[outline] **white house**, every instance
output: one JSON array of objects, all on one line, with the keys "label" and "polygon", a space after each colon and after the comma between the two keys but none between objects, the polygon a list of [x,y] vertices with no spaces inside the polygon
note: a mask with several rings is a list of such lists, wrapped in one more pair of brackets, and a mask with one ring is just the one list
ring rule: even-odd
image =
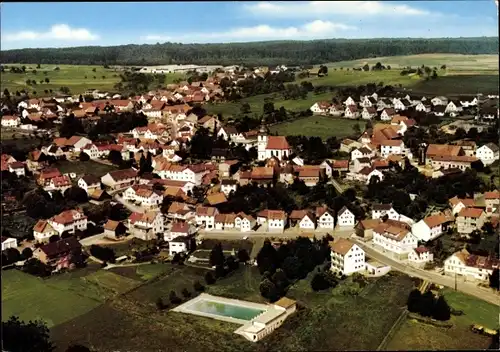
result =
[{"label": "white house", "polygon": [[499,260],[493,257],[488,257],[475,255],[471,255],[465,248],[460,251],[455,253],[444,261],[444,273],[447,275],[456,277],[462,280],[473,280],[488,281],[490,276],[493,272],[494,269],[499,268]]},{"label": "white house", "polygon": [[8,170],[10,173],[14,173],[17,177],[25,176],[25,165],[23,162],[15,161],[8,164]]},{"label": "white house", "polygon": [[343,227],[354,227],[355,223],[355,215],[345,206],[339,210],[339,211],[337,215],[337,225]]},{"label": "white house", "polygon": [[387,220],[386,222],[382,223],[373,229],[373,244],[378,247],[388,252],[393,256],[400,259],[407,259],[410,252],[419,245],[417,237],[413,235],[409,229],[409,225],[397,221]]},{"label": "white house", "polygon": [[401,140],[384,140],[380,142],[381,154],[384,158],[392,154],[393,155],[399,155],[403,154],[405,147],[404,142]]},{"label": "white house", "polygon": [[328,114],[330,109],[331,104],[330,103],[325,101],[320,101],[322,102],[317,102],[311,106],[310,110],[314,113],[312,114]]},{"label": "white house", "polygon": [[361,181],[366,183],[364,184],[369,184],[371,180],[373,177],[377,177],[380,181],[382,181],[384,177],[383,173],[379,170],[372,167],[364,167],[358,172],[357,179]]},{"label": "white house", "polygon": [[432,99],[431,100],[432,105],[436,106],[437,105],[447,105],[448,101],[448,99],[446,97],[442,96],[437,96]]},{"label": "white house", "polygon": [[164,240],[168,242],[169,242],[173,239],[179,237],[186,237],[191,235],[195,233],[195,229],[187,222],[179,221],[173,223],[171,228],[170,231],[165,231],[164,236]]},{"label": "white house", "polygon": [[130,215],[128,219],[129,231],[131,235],[138,238],[146,241],[153,240],[157,238],[157,234],[160,234],[164,232],[164,219],[162,213],[158,211],[149,211],[151,212],[142,213],[134,212]]},{"label": "white house", "polygon": [[369,120],[377,116],[377,111],[375,107],[366,107],[362,109],[361,118]]},{"label": "white house", "polygon": [[478,101],[476,97],[470,97],[468,98],[460,98],[460,101],[459,101],[462,107],[466,107],[465,108],[473,106],[477,106]]},{"label": "white house", "polygon": [[275,232],[283,232],[287,223],[287,215],[284,211],[280,210],[270,210],[266,209],[261,211],[257,215],[257,223],[260,225],[267,225],[267,230]]},{"label": "white house", "polygon": [[47,221],[52,227],[59,235],[66,231],[70,233],[75,233],[76,230],[83,231],[87,229],[87,218],[82,211],[78,210],[67,210],[51,218]]},{"label": "white house", "polygon": [[299,222],[299,228],[303,230],[309,230],[313,231],[316,227],[316,219],[314,214],[310,212],[306,212],[302,218]]},{"label": "white house", "polygon": [[500,192],[497,190],[494,191],[486,192],[484,194],[486,209],[485,208],[486,213],[490,215],[497,212],[497,210],[500,204]]},{"label": "white house", "polygon": [[134,184],[138,179],[138,175],[136,170],[131,168],[127,169],[118,170],[110,172],[105,175],[101,177],[101,183],[110,188],[114,190],[119,190],[130,186]]},{"label": "white house", "polygon": [[367,147],[365,146],[362,147],[354,149],[351,153],[351,160],[353,160],[363,158],[371,158],[375,156],[375,153]]},{"label": "white house", "polygon": [[4,127],[16,127],[20,125],[21,121],[19,117],[17,116],[6,115],[1,117],[1,126]]},{"label": "white house", "polygon": [[1,250],[3,251],[9,248],[16,248],[17,246],[17,242],[16,238],[11,238],[3,236],[1,238],[2,241],[1,246]]},{"label": "white house", "polygon": [[395,110],[392,108],[387,108],[383,110],[380,116],[380,119],[383,121],[391,121],[392,119],[396,114]]},{"label": "white house", "polygon": [[217,138],[222,138],[227,141],[235,139],[239,134],[237,130],[234,126],[222,126],[218,129],[217,134]]},{"label": "white house", "polygon": [[333,216],[331,211],[329,211],[327,207],[317,207],[316,210],[316,216],[317,224],[318,228],[323,229],[328,229],[333,230],[335,225],[335,221],[334,216]]},{"label": "white house", "polygon": [[377,104],[377,99],[371,96],[366,96],[361,100],[360,105],[361,107],[366,108],[371,107],[375,107]]},{"label": "white house", "polygon": [[214,207],[209,207],[199,206],[196,208],[195,219],[196,223],[200,226],[204,226],[204,230],[211,230],[215,228],[215,216],[219,214],[219,211]]},{"label": "white house", "polygon": [[222,192],[227,196],[232,192],[236,192],[238,186],[238,182],[236,180],[230,179],[225,179],[221,181],[221,192]]},{"label": "white house", "polygon": [[255,218],[242,212],[241,212],[236,215],[235,220],[235,228],[240,229],[241,232],[248,232],[254,229],[257,223]]},{"label": "white house", "polygon": [[123,197],[125,200],[134,202],[139,204],[142,208],[155,209],[159,208],[163,201],[163,196],[160,191],[154,190],[152,186],[146,185],[133,185],[125,190],[123,193]]},{"label": "white house", "polygon": [[446,229],[446,226],[449,221],[445,215],[441,214],[435,214],[427,217],[419,221],[412,226],[412,231],[418,240],[425,242],[431,241],[437,238],[443,234]]},{"label": "white house", "polygon": [[79,179],[77,183],[78,187],[79,187],[85,190],[88,195],[89,195],[95,192],[94,191],[102,189],[101,188],[101,180],[97,177],[93,175],[85,175]]},{"label": "white house", "polygon": [[347,105],[344,112],[344,117],[347,118],[352,119],[356,119],[360,117],[360,114],[356,105]]},{"label": "white house", "polygon": [[179,236],[174,238],[169,241],[169,255],[172,256],[176,254],[177,253],[184,253],[188,252],[189,248],[189,243],[190,239],[184,236]]},{"label": "white house", "polygon": [[342,103],[346,106],[355,106],[356,104],[355,100],[351,97],[349,97]]},{"label": "white house", "polygon": [[100,155],[99,154],[99,150],[97,146],[91,143],[92,144],[89,144],[82,149],[82,153],[83,152],[88,155],[90,159],[98,159]]},{"label": "white house", "polygon": [[433,253],[427,248],[423,246],[419,246],[419,247],[413,249],[408,255],[408,259],[409,263],[420,267],[425,265],[425,263],[432,262],[433,260]]},{"label": "white house", "polygon": [[453,101],[449,101],[450,102],[447,104],[445,109],[445,113],[451,114],[453,113],[457,113],[463,110],[461,104]]},{"label": "white house", "polygon": [[400,216],[398,212],[393,208],[392,204],[374,204],[372,208],[372,219],[380,219],[387,215],[388,219],[400,221]]},{"label": "white house", "polygon": [[415,110],[421,112],[429,112],[431,111],[431,107],[429,105],[425,105],[422,101],[415,106]]},{"label": "white house", "polygon": [[480,160],[481,160],[484,165],[489,165],[500,159],[499,147],[493,143],[489,143],[482,146],[476,150],[476,157]]},{"label": "white house", "polygon": [[39,220],[35,225],[33,229],[33,234],[35,241],[39,243],[42,242],[47,242],[51,236],[60,234],[45,220]]},{"label": "white house", "polygon": [[338,239],[330,243],[331,255],[331,270],[344,275],[349,275],[353,273],[365,270],[365,252],[359,246],[347,239],[339,238]]}]

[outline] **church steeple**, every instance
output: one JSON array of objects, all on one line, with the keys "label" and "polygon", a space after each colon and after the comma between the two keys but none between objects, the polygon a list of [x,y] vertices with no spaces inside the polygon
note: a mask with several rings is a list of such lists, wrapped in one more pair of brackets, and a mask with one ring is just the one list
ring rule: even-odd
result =
[{"label": "church steeple", "polygon": [[261,121],[261,125],[259,131],[259,135],[267,135],[269,132],[269,130],[266,125],[265,117],[262,117]]}]

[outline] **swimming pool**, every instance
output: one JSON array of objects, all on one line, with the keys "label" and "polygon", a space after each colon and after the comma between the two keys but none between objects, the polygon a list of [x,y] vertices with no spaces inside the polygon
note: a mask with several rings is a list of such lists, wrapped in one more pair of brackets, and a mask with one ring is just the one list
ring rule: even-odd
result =
[{"label": "swimming pool", "polygon": [[204,299],[195,302],[187,307],[190,310],[220,316],[234,318],[236,319],[249,321],[265,311],[265,309],[252,308],[214,301]]}]

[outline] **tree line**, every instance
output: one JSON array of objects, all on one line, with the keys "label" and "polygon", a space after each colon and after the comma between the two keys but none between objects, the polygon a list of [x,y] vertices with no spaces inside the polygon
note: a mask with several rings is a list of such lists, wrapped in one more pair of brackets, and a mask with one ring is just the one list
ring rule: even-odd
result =
[{"label": "tree line", "polygon": [[317,64],[328,62],[354,60],[363,58],[430,53],[479,54],[498,54],[499,37],[483,37],[481,38],[388,39],[358,39],[354,40],[338,39],[303,41],[275,41],[248,43],[202,44],[158,43],[154,45],[128,45],[101,47],[97,46],[33,49],[19,49],[2,51],[3,63],[30,63],[37,62],[42,64],[121,65],[197,64],[204,65],[214,64],[227,65],[237,64],[252,65],[275,65],[279,64],[292,65]]}]

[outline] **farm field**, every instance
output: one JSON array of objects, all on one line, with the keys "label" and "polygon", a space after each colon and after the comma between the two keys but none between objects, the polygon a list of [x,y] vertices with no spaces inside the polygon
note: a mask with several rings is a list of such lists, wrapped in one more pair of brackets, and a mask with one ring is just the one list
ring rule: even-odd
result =
[{"label": "farm field", "polygon": [[[89,89],[96,89],[104,91],[115,91],[114,85],[120,81],[120,71],[112,68],[106,69],[102,66],[80,65],[41,65],[41,68],[37,69],[37,64],[26,64],[26,73],[21,74],[17,73],[11,73],[8,68],[12,66],[21,67],[24,65],[18,64],[4,65],[7,67],[2,75],[2,89],[6,88],[13,93],[20,90],[25,89],[31,94],[35,91],[37,92],[36,96],[41,97],[50,95],[50,88],[55,93],[63,86],[70,88],[70,94],[80,94]],[[184,78],[183,74],[166,74],[166,79],[165,84],[171,83],[178,78]],[[25,81],[30,80],[36,80],[37,86],[28,86]],[[46,78],[49,78],[49,83],[39,83]],[[61,68],[58,72],[53,70],[57,67]],[[36,69],[36,74],[32,72]]]},{"label": "farm field", "polygon": [[463,349],[486,349],[491,342],[490,338],[473,333],[470,329],[471,324],[479,324],[492,329],[498,328],[498,307],[486,302],[460,292],[456,292],[448,288],[444,288],[441,292],[445,297],[449,305],[454,309],[463,311],[465,315],[459,316],[452,316],[450,322],[455,325],[448,329],[437,327],[419,322],[409,319],[401,326],[387,346],[387,350],[440,350]]},{"label": "farm field", "polygon": [[328,68],[353,67],[360,67],[368,63],[370,66],[380,62],[384,65],[389,65],[393,68],[400,68],[408,66],[414,67],[423,65],[440,68],[442,65],[446,65],[448,70],[455,71],[495,71],[498,75],[499,66],[498,59],[499,55],[473,55],[451,54],[421,54],[417,55],[395,56],[388,57],[368,58],[356,60],[327,63]]},{"label": "farm field", "polygon": [[313,136],[317,136],[326,139],[333,136],[339,138],[343,138],[353,134],[353,127],[358,124],[363,131],[365,121],[361,121],[339,118],[335,118],[323,116],[312,116],[274,125],[269,128],[271,132],[286,136],[296,135]]},{"label": "farm field", "polygon": [[[174,289],[180,297],[181,288],[187,288],[193,293],[192,282],[198,280],[203,283],[203,275],[205,271],[187,266],[171,266],[171,271],[165,276],[101,306],[68,322],[52,328],[52,336],[62,352],[69,343],[81,343],[100,351],[107,351],[125,348],[132,350],[150,351],[175,349],[186,351],[212,350],[227,351],[254,351],[256,346],[233,333],[238,326],[216,320],[168,311],[158,312],[155,306],[156,299],[161,296],[167,304],[169,292]],[[356,296],[342,293],[346,287],[353,288],[353,284],[349,279],[334,289],[316,293],[311,290],[309,277],[292,288],[287,296],[297,300],[306,308],[290,318],[281,328],[259,343],[259,351],[290,350],[322,350],[375,349],[399,315],[413,284],[409,277],[393,274],[377,280],[373,280]],[[261,302],[264,301],[259,292],[261,276],[256,267],[244,266],[212,286],[206,287],[206,293]],[[371,329],[359,329],[359,326],[369,326]],[[143,344],[148,341],[147,349]]]}]

